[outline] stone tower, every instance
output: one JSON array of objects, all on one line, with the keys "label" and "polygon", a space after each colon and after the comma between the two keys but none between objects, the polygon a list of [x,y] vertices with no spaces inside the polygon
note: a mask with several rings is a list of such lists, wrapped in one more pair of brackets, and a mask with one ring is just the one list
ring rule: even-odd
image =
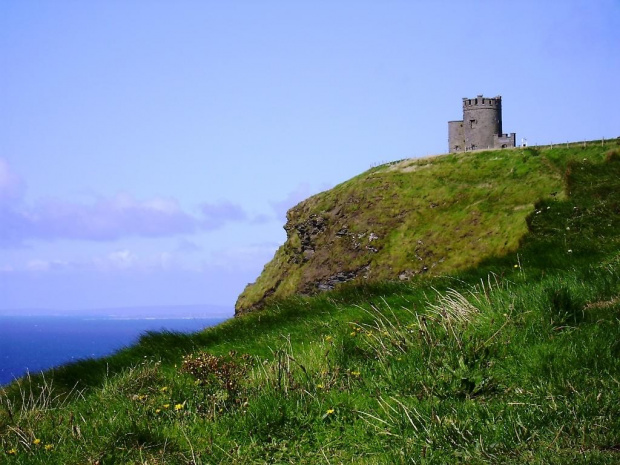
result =
[{"label": "stone tower", "polygon": [[473,99],[463,97],[463,120],[448,122],[449,130],[449,152],[457,152],[480,149],[515,147],[516,133],[502,134],[502,103],[501,96],[486,99],[482,94]]}]

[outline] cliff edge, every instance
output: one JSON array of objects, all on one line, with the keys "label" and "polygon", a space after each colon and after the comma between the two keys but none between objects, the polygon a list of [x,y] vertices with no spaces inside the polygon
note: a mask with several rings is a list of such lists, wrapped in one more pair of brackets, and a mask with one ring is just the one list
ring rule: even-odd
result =
[{"label": "cliff edge", "polygon": [[526,216],[533,211],[535,202],[546,197],[560,198],[563,194],[562,170],[535,148],[518,149],[451,154],[422,159],[409,159],[376,167],[327,191],[309,198],[288,211],[286,226],[287,239],[254,283],[249,284],[238,298],[235,308],[237,314],[259,309],[269,300],[287,297],[294,294],[309,294],[332,289],[345,281],[364,282],[387,280],[410,280],[422,275],[438,275],[474,266],[483,259],[516,250],[520,240],[527,231]]}]

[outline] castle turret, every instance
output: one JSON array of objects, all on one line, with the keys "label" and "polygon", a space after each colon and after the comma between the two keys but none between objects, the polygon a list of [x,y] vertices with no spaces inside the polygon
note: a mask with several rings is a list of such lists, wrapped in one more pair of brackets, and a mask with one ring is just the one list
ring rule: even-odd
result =
[{"label": "castle turret", "polygon": [[463,98],[463,119],[465,142],[465,146],[467,150],[490,148],[494,146],[493,135],[502,133],[501,110],[501,97],[490,98],[486,98],[479,94],[475,99]]},{"label": "castle turret", "polygon": [[516,133],[502,134],[502,101],[501,96],[490,98],[479,95],[475,98],[463,98],[463,121],[449,121],[449,152],[455,152],[480,149],[515,147]]}]

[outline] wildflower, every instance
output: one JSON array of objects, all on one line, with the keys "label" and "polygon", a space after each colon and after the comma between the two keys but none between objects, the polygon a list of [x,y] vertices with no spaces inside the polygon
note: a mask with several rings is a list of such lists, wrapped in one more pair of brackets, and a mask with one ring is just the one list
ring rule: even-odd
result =
[{"label": "wildflower", "polygon": [[324,385],[322,384],[318,384],[316,385],[317,389],[323,389],[324,387]]},{"label": "wildflower", "polygon": [[164,393],[164,392],[168,391],[169,388],[166,386],[165,386],[161,388],[160,391],[160,392]]},{"label": "wildflower", "polygon": [[352,374],[351,375],[355,377],[358,377],[362,374],[358,371],[354,371],[350,373]]},{"label": "wildflower", "polygon": [[177,411],[182,410],[184,406],[182,405],[184,404],[176,404],[174,407],[175,411]]},{"label": "wildflower", "polygon": [[7,453],[9,455],[15,455],[17,454],[17,450],[14,448],[10,449]]},{"label": "wildflower", "polygon": [[332,341],[333,339],[333,337],[331,336],[326,336],[325,341],[328,342]]},{"label": "wildflower", "polygon": [[155,410],[156,415],[157,414],[161,413],[161,408],[160,410],[159,408]]},{"label": "wildflower", "polygon": [[351,337],[355,337],[357,333],[354,331],[350,333],[350,335]]},{"label": "wildflower", "polygon": [[516,264],[515,263],[514,268],[518,268],[518,264]]},{"label": "wildflower", "polygon": [[165,409],[169,409],[170,405],[171,404],[164,404],[163,407]]},{"label": "wildflower", "polygon": [[328,409],[326,412],[327,415],[330,415],[334,413],[334,409]]},{"label": "wildflower", "polygon": [[41,443],[41,439],[37,438],[36,437],[33,441],[33,444],[36,445],[40,444]]},{"label": "wildflower", "polygon": [[48,451],[52,450],[54,446],[51,444],[46,444],[45,446],[45,450]]}]

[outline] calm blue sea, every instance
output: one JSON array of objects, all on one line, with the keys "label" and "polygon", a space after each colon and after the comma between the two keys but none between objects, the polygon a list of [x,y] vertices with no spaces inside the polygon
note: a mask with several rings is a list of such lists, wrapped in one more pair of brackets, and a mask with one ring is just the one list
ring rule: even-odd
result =
[{"label": "calm blue sea", "polygon": [[141,334],[147,331],[156,331],[167,330],[185,332],[193,332],[223,322],[226,318],[159,319],[122,319],[50,316],[0,316],[0,385],[4,385],[28,372],[36,373],[58,365],[85,358],[105,356],[137,341]]}]

